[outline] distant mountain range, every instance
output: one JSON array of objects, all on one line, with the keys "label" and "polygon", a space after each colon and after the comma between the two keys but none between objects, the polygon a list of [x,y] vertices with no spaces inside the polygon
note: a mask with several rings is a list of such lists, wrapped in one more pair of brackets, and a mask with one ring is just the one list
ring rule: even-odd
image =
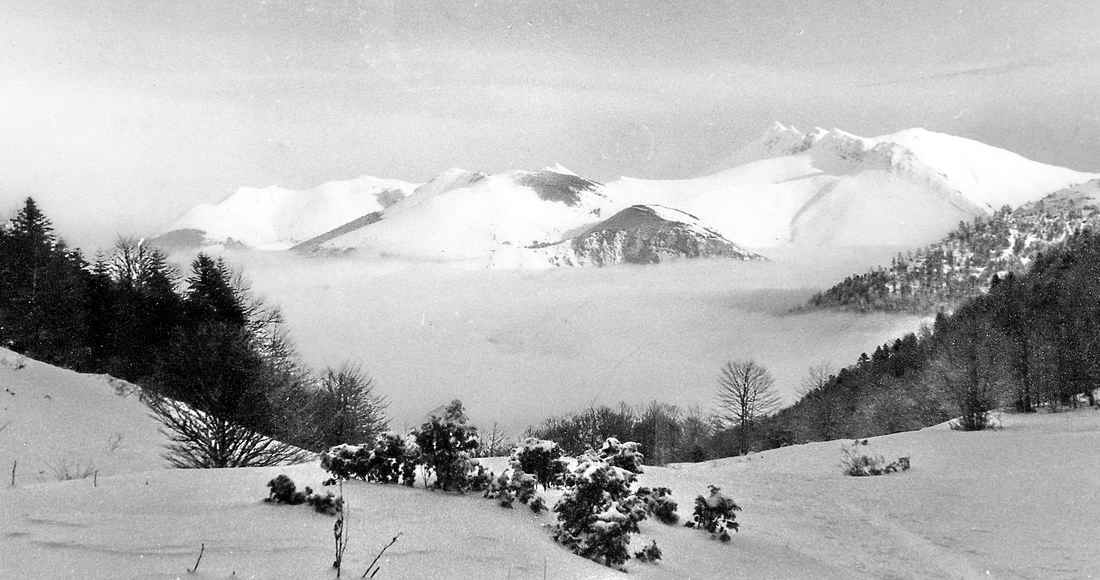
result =
[{"label": "distant mountain range", "polygon": [[964,222],[942,240],[896,257],[889,266],[852,276],[812,298],[810,308],[838,308],[861,311],[903,311],[923,314],[952,309],[966,299],[985,293],[994,282],[994,277],[1018,276],[1026,273],[1039,254],[1061,245],[1076,231],[1100,227],[1100,178],[1058,191],[1014,209],[1005,208],[970,223]]},{"label": "distant mountain range", "polygon": [[777,123],[730,158],[731,167],[698,178],[674,180],[618,179],[604,185],[557,166],[535,171],[513,171],[491,175],[458,169],[447,170],[425,184],[367,177],[325,184],[309,190],[243,188],[218,204],[194,207],[155,241],[174,246],[242,246],[256,249],[362,253],[434,261],[473,261],[500,268],[602,265],[623,262],[650,263],[679,258],[708,257],[758,259],[776,246],[812,249],[871,246],[917,247],[943,237],[959,222],[989,216],[1004,205],[1015,207],[1096,176],[1032,161],[1010,152],[962,138],[916,128],[868,139],[835,129],[804,131]]}]

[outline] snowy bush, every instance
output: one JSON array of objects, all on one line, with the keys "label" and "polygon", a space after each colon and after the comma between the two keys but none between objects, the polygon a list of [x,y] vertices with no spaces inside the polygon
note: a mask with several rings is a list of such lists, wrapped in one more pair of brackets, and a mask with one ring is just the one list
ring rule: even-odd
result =
[{"label": "snowy bush", "polygon": [[511,453],[511,462],[513,467],[534,476],[535,480],[545,488],[553,485],[560,484],[566,469],[566,463],[563,452],[558,444],[552,441],[528,437]]},{"label": "snowy bush", "polygon": [[842,465],[844,473],[851,476],[874,476],[910,470],[910,457],[901,457],[890,463],[886,463],[882,455],[871,455],[863,452],[861,448],[867,445],[867,440],[854,440],[851,444],[842,448]]},{"label": "snowy bush", "polygon": [[332,492],[316,493],[308,486],[302,491],[297,491],[295,483],[284,473],[268,481],[269,495],[264,501],[270,503],[277,503],[291,505],[307,504],[313,507],[315,511],[329,515],[334,515],[340,511],[342,504],[342,498],[335,496]]},{"label": "snowy bush", "polygon": [[646,510],[643,502],[631,493],[631,486],[637,477],[634,473],[624,468],[613,465],[600,458],[588,456],[581,459],[566,479],[569,488],[553,508],[559,518],[554,530],[554,538],[577,554],[617,569],[630,557],[629,548],[630,534],[638,532],[638,523],[646,518]]},{"label": "snowy bush", "polygon": [[346,444],[334,446],[321,454],[321,467],[332,474],[335,479],[358,479],[383,483],[402,483],[411,487],[415,478],[415,469],[419,461],[419,449],[414,441],[395,433],[390,432],[378,435],[372,445],[352,445]]},{"label": "snowy bush", "polygon": [[742,510],[732,499],[721,493],[720,487],[709,485],[709,495],[705,497],[701,495],[696,498],[692,521],[685,523],[686,527],[697,528],[705,530],[723,542],[727,542],[731,539],[728,530],[739,531],[739,525],[736,521],[736,512]]},{"label": "snowy bush", "polygon": [[654,516],[663,523],[671,525],[676,523],[680,520],[677,511],[678,506],[671,496],[671,489],[664,487],[658,487],[654,489],[647,487],[640,487],[634,494],[644,503],[647,513]]},{"label": "snowy bush", "polygon": [[634,557],[642,562],[649,563],[655,563],[662,558],[662,553],[657,545],[656,541],[651,541],[651,543],[641,550],[634,553]]},{"label": "snowy bush", "polygon": [[369,468],[371,449],[366,446],[344,444],[335,446],[320,454],[321,467],[337,479],[366,479]]},{"label": "snowy bush", "polygon": [[296,486],[292,480],[283,473],[268,482],[269,492],[269,496],[265,501],[271,503],[282,503],[292,505],[298,505],[306,502],[306,493],[298,491],[296,491]]},{"label": "snowy bush", "polygon": [[609,437],[602,445],[598,453],[599,458],[614,466],[624,469],[633,473],[642,473],[643,454],[639,450],[640,444],[636,442],[620,442],[617,438]]},{"label": "snowy bush", "polygon": [[479,442],[475,427],[466,424],[468,420],[463,409],[461,401],[455,400],[446,407],[442,416],[433,415],[429,421],[423,424],[415,434],[415,441],[419,449],[423,465],[435,476],[433,486],[438,489],[460,491],[472,490],[485,481],[482,477],[484,470],[478,470],[478,464],[469,455],[478,448]]},{"label": "snowy bush", "polygon": [[343,498],[337,496],[330,491],[322,493],[314,493],[311,488],[306,487],[306,503],[313,507],[316,512],[328,515],[336,515],[341,511],[343,503]]},{"label": "snowy bush", "polygon": [[545,509],[545,503],[536,491],[536,480],[535,476],[516,469],[510,468],[492,480],[485,490],[484,497],[492,499],[498,499],[501,506],[511,508],[516,500],[528,505],[535,513],[539,513]]}]

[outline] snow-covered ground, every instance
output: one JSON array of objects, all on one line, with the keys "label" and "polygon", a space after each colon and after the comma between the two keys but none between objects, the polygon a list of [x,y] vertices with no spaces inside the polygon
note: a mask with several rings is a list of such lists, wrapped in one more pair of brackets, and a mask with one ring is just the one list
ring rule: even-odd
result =
[{"label": "snow-covered ground", "polygon": [[10,483],[12,464],[17,461],[15,476],[17,485],[56,480],[63,477],[106,476],[117,473],[140,471],[167,466],[161,455],[166,438],[158,431],[159,424],[149,416],[147,407],[139,400],[134,386],[109,376],[81,374],[42,363],[0,348],[0,469],[4,485]]},{"label": "snow-covered ground", "polygon": [[[647,519],[634,542],[636,549],[655,538],[665,555],[657,566],[629,561],[627,578],[1087,578],[1100,575],[1100,558],[1093,546],[1100,505],[1092,494],[1100,483],[1100,412],[1088,409],[1064,414],[1004,415],[1002,431],[959,433],[941,426],[871,439],[866,450],[889,457],[911,456],[912,471],[879,477],[855,478],[840,474],[841,441],[815,443],[698,464],[647,467],[639,483],[672,487],[682,517],[689,517],[692,498],[711,484],[719,485],[745,509],[738,516],[743,528],[725,545],[700,532]],[[284,468],[137,471],[135,465],[98,481],[24,482],[0,491],[0,578],[332,578],[332,518],[302,507],[264,504],[266,482],[281,472],[315,489],[325,476],[314,463]],[[381,560],[381,578],[624,578],[622,574],[580,558],[553,543],[545,524],[553,522],[553,514],[534,515],[522,506],[507,511],[477,494],[458,495],[351,481],[343,487],[350,506],[350,541],[344,571],[356,578],[394,534],[403,534]],[[87,398],[85,408],[45,426],[57,429],[35,435],[63,445],[75,446],[100,423],[119,428],[135,420],[109,398]],[[93,380],[53,383],[54,397],[78,397],[80,389],[98,393]],[[197,574],[188,574],[203,543],[207,547]],[[50,378],[29,365],[22,376]],[[502,459],[486,460],[500,470]]]}]

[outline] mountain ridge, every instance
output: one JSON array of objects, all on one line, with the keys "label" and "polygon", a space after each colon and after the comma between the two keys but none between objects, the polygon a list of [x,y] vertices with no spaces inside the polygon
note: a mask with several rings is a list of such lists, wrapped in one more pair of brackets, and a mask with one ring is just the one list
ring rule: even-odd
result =
[{"label": "mountain ridge", "polygon": [[[755,251],[778,246],[813,248],[879,246],[919,247],[945,236],[955,224],[991,214],[1004,205],[1017,206],[1097,175],[1034,162],[1016,154],[972,140],[918,128],[867,138],[837,129],[816,128],[808,132],[776,122],[762,136],[736,153],[739,164],[702,177],[671,180],[621,178],[605,183],[587,179],[558,164],[539,170],[488,174],[452,168],[421,185],[360,177],[375,188],[360,188],[356,202],[326,208],[317,191],[333,184],[295,192],[274,187],[280,194],[316,209],[324,219],[311,219],[297,206],[243,212],[241,233],[212,217],[208,227],[200,219],[247,192],[253,198],[261,197],[246,187],[219,205],[193,209],[163,239],[195,240],[195,234],[181,235],[178,230],[193,230],[204,233],[204,241],[273,250],[354,251],[426,260],[503,262],[492,259],[503,249],[560,243],[618,212],[637,205],[664,206],[696,217],[732,244]],[[289,223],[276,228],[267,215],[290,216]]]}]

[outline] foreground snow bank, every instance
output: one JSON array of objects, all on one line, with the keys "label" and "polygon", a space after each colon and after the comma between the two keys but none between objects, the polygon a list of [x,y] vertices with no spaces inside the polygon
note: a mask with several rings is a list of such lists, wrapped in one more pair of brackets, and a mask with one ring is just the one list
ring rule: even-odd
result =
[{"label": "foreground snow bank", "polygon": [[[913,470],[887,477],[855,478],[840,474],[841,441],[815,443],[704,463],[649,467],[639,477],[640,485],[671,487],[682,512],[713,483],[745,509],[737,515],[742,528],[727,545],[694,530],[646,519],[631,547],[637,550],[655,539],[665,556],[657,565],[628,562],[630,578],[1079,578],[1100,574],[1100,556],[1091,548],[1100,506],[1090,495],[1100,484],[1100,411],[1084,410],[1065,414],[1005,415],[1003,431],[968,433],[935,428],[869,439],[868,450],[890,456],[912,456]],[[281,472],[315,489],[326,476],[315,464],[283,468],[153,472],[101,478],[97,488],[87,481],[41,484],[0,491],[0,535],[6,542],[0,577],[63,577],[104,578],[185,576],[203,542],[207,549],[197,577],[286,578],[331,577],[333,519],[301,508],[263,504],[267,482]],[[380,578],[544,578],[588,578],[623,578],[623,574],[575,556],[553,542],[543,524],[552,523],[552,514],[535,515],[525,509],[504,510],[478,494],[458,495],[352,481],[343,488],[350,505],[351,541],[344,570],[359,574],[394,533],[405,534],[383,557]],[[499,472],[505,459],[487,460],[486,465]]]}]

